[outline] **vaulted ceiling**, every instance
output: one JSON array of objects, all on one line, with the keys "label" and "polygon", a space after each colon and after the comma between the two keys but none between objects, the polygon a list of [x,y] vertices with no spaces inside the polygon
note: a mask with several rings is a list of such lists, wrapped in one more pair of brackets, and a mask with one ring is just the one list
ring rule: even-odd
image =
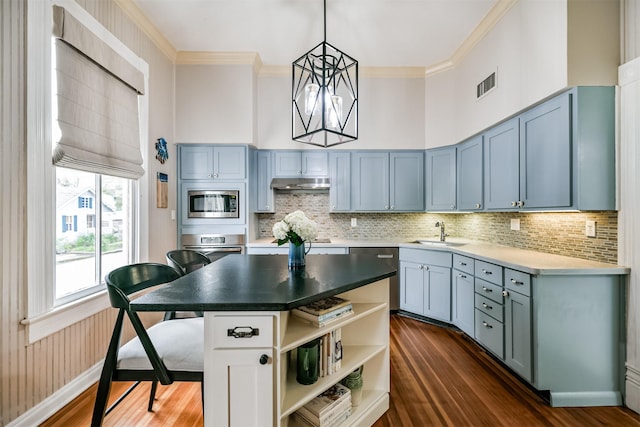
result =
[{"label": "vaulted ceiling", "polygon": [[[326,41],[358,60],[361,67],[431,67],[447,61],[471,39],[478,38],[482,28],[501,5],[512,0],[326,0]],[[323,40],[323,0],[132,0],[145,16],[177,51],[222,52],[258,52],[263,64],[275,66],[288,65]]]}]

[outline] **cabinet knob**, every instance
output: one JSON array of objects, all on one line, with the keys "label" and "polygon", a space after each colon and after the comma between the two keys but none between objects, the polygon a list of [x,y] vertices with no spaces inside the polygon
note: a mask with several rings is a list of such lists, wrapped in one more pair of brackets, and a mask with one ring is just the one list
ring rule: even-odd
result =
[{"label": "cabinet knob", "polygon": [[482,322],[482,323],[484,327],[485,327],[489,329],[493,328],[493,326],[489,324],[485,321]]},{"label": "cabinet knob", "polygon": [[336,209],[336,205],[333,205],[332,208],[333,209],[335,210]]},{"label": "cabinet knob", "polygon": [[265,365],[267,364],[269,359],[268,355],[264,354],[263,353],[260,357],[259,362],[261,365]]},{"label": "cabinet knob", "polygon": [[208,174],[208,177],[211,178],[213,177],[213,174]]},{"label": "cabinet knob", "polygon": [[395,206],[393,205],[391,205],[390,209],[393,210],[395,209]]},{"label": "cabinet knob", "polygon": [[511,283],[515,285],[522,286],[520,285],[524,285],[524,282],[520,281],[516,281],[518,280],[512,278],[511,280],[510,278]]},{"label": "cabinet knob", "polygon": [[450,209],[455,209],[455,205],[453,203],[451,206],[450,204]]},{"label": "cabinet knob", "polygon": [[488,288],[483,286],[482,289],[484,292],[491,293],[492,291],[492,289]]},{"label": "cabinet knob", "polygon": [[483,302],[482,305],[485,309],[492,310],[493,307]]},{"label": "cabinet knob", "polygon": [[460,274],[459,275],[460,278],[465,278],[466,280],[467,276],[466,275]]},{"label": "cabinet knob", "polygon": [[475,206],[476,209],[480,209],[481,208],[481,204],[480,203],[476,203]]},{"label": "cabinet knob", "polygon": [[509,296],[509,292],[505,290],[502,291],[502,295],[503,297],[507,297]]},{"label": "cabinet knob", "polygon": [[389,205],[385,205],[384,207],[387,211],[389,209]]},{"label": "cabinet knob", "polygon": [[214,179],[215,178],[218,178],[220,176],[218,175],[220,174],[217,173],[213,174]]},{"label": "cabinet knob", "polygon": [[518,207],[524,207],[524,201],[518,201],[517,203]]},{"label": "cabinet knob", "polygon": [[492,273],[493,272],[483,269],[482,268],[482,273],[487,275],[491,275]]}]

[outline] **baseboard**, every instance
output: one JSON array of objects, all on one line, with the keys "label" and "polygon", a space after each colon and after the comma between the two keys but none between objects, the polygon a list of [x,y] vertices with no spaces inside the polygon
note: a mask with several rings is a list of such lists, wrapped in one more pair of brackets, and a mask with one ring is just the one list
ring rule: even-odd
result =
[{"label": "baseboard", "polygon": [[8,423],[5,427],[30,427],[40,425],[91,386],[98,381],[103,364],[102,361],[97,364],[74,379],[45,399],[14,420]]}]

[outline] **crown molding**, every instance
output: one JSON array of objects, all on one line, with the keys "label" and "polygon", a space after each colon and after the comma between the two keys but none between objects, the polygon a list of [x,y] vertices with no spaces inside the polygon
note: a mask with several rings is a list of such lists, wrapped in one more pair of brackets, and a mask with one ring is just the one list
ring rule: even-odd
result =
[{"label": "crown molding", "polygon": [[453,68],[463,60],[476,45],[480,41],[485,37],[506,14],[519,0],[498,0],[481,21],[474,29],[453,54],[450,58],[437,64],[427,67],[425,73],[425,77],[427,77]]},{"label": "crown molding", "polygon": [[258,72],[263,66],[259,54],[255,52],[222,52],[200,51],[178,51],[176,58],[175,63],[185,65],[207,64],[224,65],[251,65]]},{"label": "crown molding", "polygon": [[131,0],[113,0],[133,22],[156,46],[170,61],[175,62],[176,54],[177,52],[175,48],[153,24],[149,20],[135,3]]}]

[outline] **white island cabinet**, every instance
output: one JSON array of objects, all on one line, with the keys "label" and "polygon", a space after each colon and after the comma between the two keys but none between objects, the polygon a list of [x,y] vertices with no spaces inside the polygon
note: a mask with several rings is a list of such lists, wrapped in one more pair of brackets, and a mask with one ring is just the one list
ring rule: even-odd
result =
[{"label": "white island cabinet", "polygon": [[[338,295],[353,302],[354,315],[322,328],[303,322],[286,311],[222,311],[205,313],[205,427],[232,426],[238,427],[263,426],[287,427],[296,425],[292,414],[300,407],[342,379],[363,364],[363,396],[361,404],[353,407],[351,416],[341,425],[348,426],[370,426],[388,409],[390,385],[389,352],[388,279],[384,279]],[[313,385],[301,385],[296,380],[295,352],[298,347],[337,328],[341,328],[343,348],[342,368],[332,375],[319,378]]]}]

